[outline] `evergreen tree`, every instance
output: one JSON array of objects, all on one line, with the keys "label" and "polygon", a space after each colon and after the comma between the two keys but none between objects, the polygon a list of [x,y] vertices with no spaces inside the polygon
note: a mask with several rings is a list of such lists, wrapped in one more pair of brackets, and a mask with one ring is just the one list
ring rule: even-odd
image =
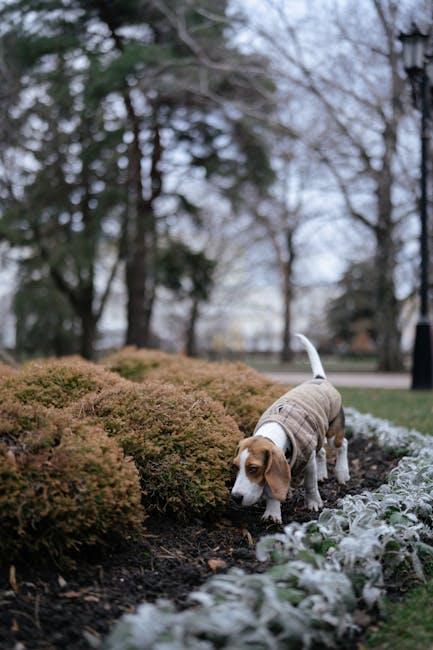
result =
[{"label": "evergreen tree", "polygon": [[199,316],[200,306],[209,300],[213,284],[216,262],[210,259],[201,251],[194,251],[182,242],[174,242],[159,254],[159,259],[160,276],[162,284],[172,291],[181,300],[189,301],[189,311],[185,336],[185,350],[188,356],[195,356],[197,352],[196,327]]},{"label": "evergreen tree", "polygon": [[361,325],[365,332],[373,341],[377,342],[377,331],[375,325],[375,298],[377,287],[377,275],[372,260],[352,264],[344,274],[339,284],[341,294],[330,303],[327,316],[328,324],[333,336],[337,339],[351,345],[354,339],[355,335],[359,333],[359,325]]},{"label": "evergreen tree", "polygon": [[[21,247],[26,258],[39,263],[42,277],[48,273],[55,288],[68,302],[80,324],[80,353],[88,359],[93,356],[97,324],[102,314],[119,261],[126,226],[127,208],[126,172],[119,167],[125,146],[122,142],[124,130],[113,109],[104,102],[95,102],[89,90],[96,81],[84,39],[80,38],[78,24],[67,24],[66,15],[55,24],[48,21],[40,34],[12,29],[3,38],[14,47],[12,52],[19,58],[20,86],[9,115],[9,131],[17,148],[22,163],[15,171],[0,222],[0,234],[13,245]],[[101,268],[100,254],[114,252],[111,268]],[[96,288],[98,274],[102,291]]]},{"label": "evergreen tree", "polygon": [[56,288],[50,276],[45,274],[41,274],[41,267],[32,268],[32,264],[24,264],[20,267],[18,286],[14,298],[13,308],[16,322],[16,339],[15,348],[18,356],[25,358],[36,356],[60,356],[79,353],[79,322],[67,299]]},{"label": "evergreen tree", "polygon": [[[157,278],[155,257],[158,247],[157,202],[166,195],[165,181],[172,163],[172,155],[181,151],[188,160],[187,165],[201,168],[209,180],[221,183],[225,194],[235,202],[241,197],[240,188],[251,182],[264,187],[272,176],[257,125],[243,116],[238,108],[266,103],[257,87],[265,83],[263,62],[242,55],[231,45],[225,1],[215,4],[208,0],[155,2],[133,1],[126,3],[93,0],[82,4],[88,12],[92,7],[96,16],[107,26],[117,54],[108,67],[100,71],[101,87],[106,82],[105,92],[113,90],[113,83],[120,88],[131,129],[130,166],[131,188],[135,196],[135,211],[130,223],[127,251],[126,278],[128,293],[128,322],[127,343],[142,346],[148,344],[152,311],[156,293]],[[177,210],[188,211],[193,218],[196,214],[196,205],[182,194],[177,196]],[[125,28],[135,25],[135,36],[125,36]],[[142,162],[147,158],[147,176],[143,178]],[[138,99],[143,103],[144,111],[137,109]]]},{"label": "evergreen tree", "polygon": [[[264,188],[272,177],[258,123],[247,116],[269,107],[262,88],[269,90],[262,61],[240,54],[234,47],[224,0],[215,7],[209,0],[170,2],[79,0],[15,0],[2,9],[2,38],[10,55],[9,67],[18,69],[19,87],[12,109],[13,133],[18,129],[21,150],[32,159],[32,172],[20,170],[4,192],[14,189],[2,221],[1,231],[14,245],[27,246],[43,260],[58,290],[64,294],[80,320],[82,331],[82,355],[92,356],[97,326],[121,257],[125,257],[128,310],[127,343],[147,345],[158,277],[156,264],[160,233],[168,227],[166,218],[182,214],[196,219],[198,209],[190,195],[182,191],[172,192],[169,186],[180,157],[184,171],[190,168],[192,178],[213,183],[237,207],[250,184]],[[96,290],[98,260],[110,249],[115,259],[102,292]],[[170,198],[170,209],[160,207]],[[24,19],[31,12],[31,20]]]}]

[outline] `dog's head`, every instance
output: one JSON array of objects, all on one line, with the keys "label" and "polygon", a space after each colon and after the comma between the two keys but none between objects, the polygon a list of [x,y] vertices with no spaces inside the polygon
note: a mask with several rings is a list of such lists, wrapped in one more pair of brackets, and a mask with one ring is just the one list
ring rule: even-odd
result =
[{"label": "dog's head", "polygon": [[233,499],[242,506],[250,506],[258,502],[266,487],[270,497],[283,502],[286,498],[290,487],[291,475],[290,466],[287,461],[282,450],[271,441],[261,436],[254,436],[241,441],[238,448],[234,464],[238,471],[235,483],[231,493]]}]

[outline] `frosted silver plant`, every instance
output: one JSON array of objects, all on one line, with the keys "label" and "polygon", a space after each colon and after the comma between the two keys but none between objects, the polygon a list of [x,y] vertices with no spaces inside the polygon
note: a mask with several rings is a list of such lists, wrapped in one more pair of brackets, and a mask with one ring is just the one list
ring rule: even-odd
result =
[{"label": "frosted silver plant", "polygon": [[264,537],[256,544],[258,560],[273,562],[271,568],[260,574],[246,574],[236,569],[212,578],[190,596],[191,606],[180,613],[166,600],[141,605],[135,614],[124,615],[104,644],[107,650],[209,650],[216,647],[231,650],[241,650],[253,647],[275,649],[286,648],[291,641],[307,648],[318,642],[333,648],[341,638],[357,629],[355,613],[362,606],[368,609],[376,604],[383,594],[386,574],[401,566],[410,567],[419,578],[423,578],[423,562],[433,554],[433,532],[431,528],[433,505],[433,440],[415,431],[395,426],[384,420],[350,410],[347,414],[348,425],[354,435],[376,440],[379,446],[402,450],[407,454],[390,474],[388,482],[376,491],[347,496],[340,500],[337,509],[324,509],[318,520],[301,524],[294,522],[284,528],[284,533]]}]

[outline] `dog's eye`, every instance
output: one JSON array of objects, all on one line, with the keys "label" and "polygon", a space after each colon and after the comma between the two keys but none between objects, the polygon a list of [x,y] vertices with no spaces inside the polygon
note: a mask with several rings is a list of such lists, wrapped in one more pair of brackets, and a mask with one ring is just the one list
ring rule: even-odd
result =
[{"label": "dog's eye", "polygon": [[258,467],[254,466],[250,466],[249,468],[249,472],[252,474],[256,474],[258,471]]}]

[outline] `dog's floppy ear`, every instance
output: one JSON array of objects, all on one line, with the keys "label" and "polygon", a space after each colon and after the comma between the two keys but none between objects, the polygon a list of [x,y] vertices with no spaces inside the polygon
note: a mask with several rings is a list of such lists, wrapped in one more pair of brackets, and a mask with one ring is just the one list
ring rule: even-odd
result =
[{"label": "dog's floppy ear", "polygon": [[241,453],[250,440],[249,438],[244,438],[238,442],[237,448],[236,448],[234,461],[238,461]]},{"label": "dog's floppy ear", "polygon": [[286,498],[289,490],[291,478],[291,469],[283,453],[278,447],[269,451],[269,456],[265,473],[265,479],[274,499],[283,502]]}]

